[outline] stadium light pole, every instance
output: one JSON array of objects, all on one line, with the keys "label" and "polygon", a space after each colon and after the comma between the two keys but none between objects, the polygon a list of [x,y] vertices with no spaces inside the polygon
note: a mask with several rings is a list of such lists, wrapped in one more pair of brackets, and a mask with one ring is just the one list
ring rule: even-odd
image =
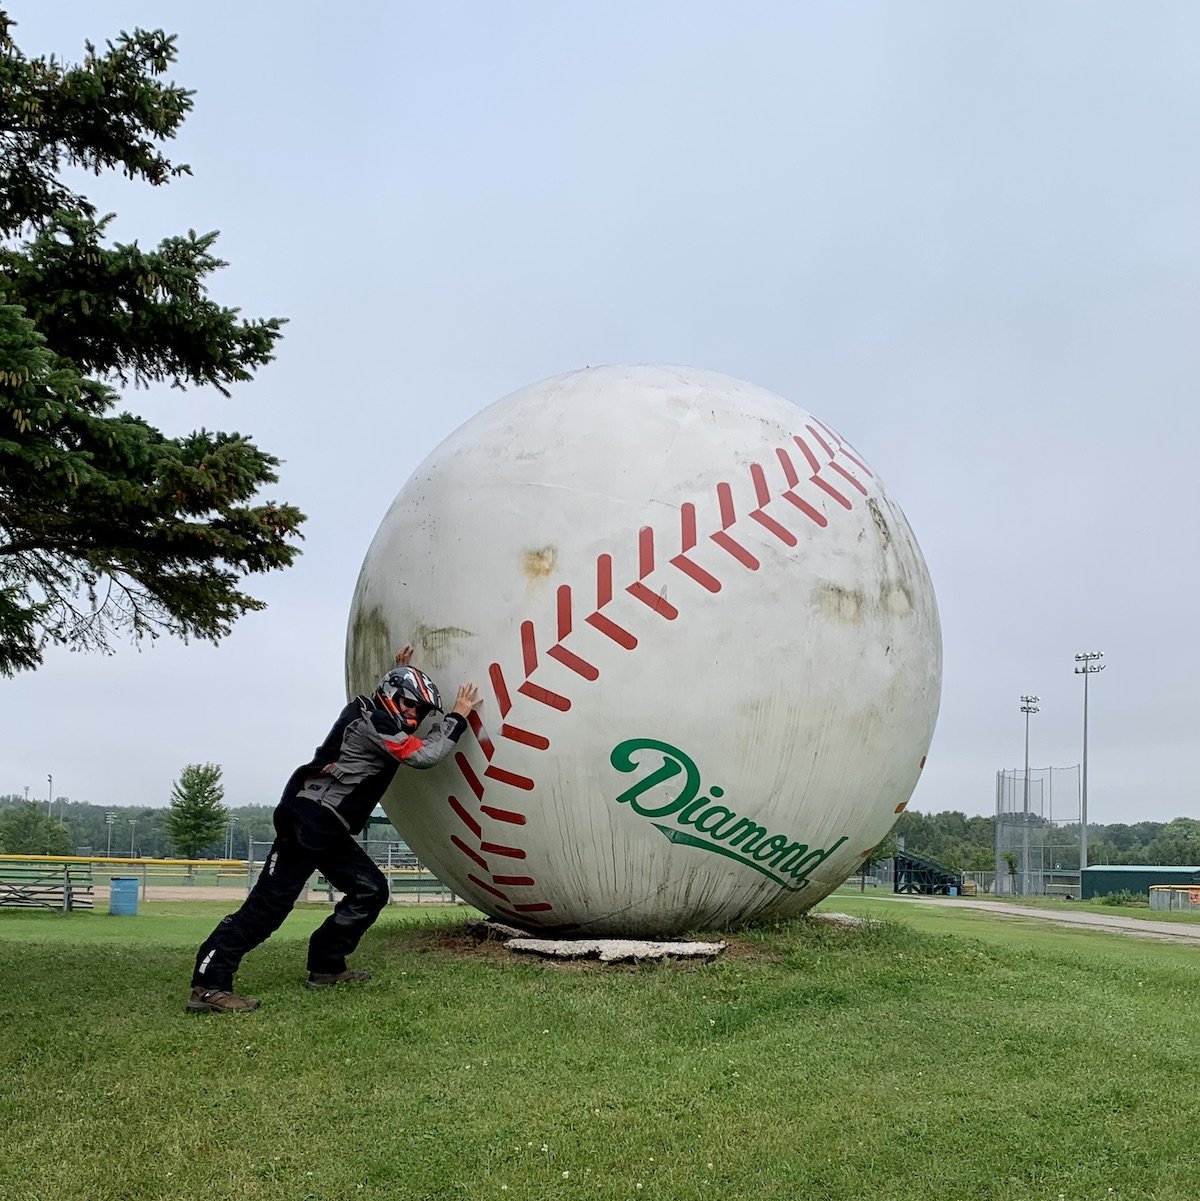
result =
[{"label": "stadium light pole", "polygon": [[1029,856],[1028,833],[1030,814],[1029,777],[1029,722],[1031,714],[1039,712],[1038,703],[1041,699],[1035,695],[1024,695],[1020,698],[1021,702],[1020,710],[1025,714],[1025,740],[1023,798],[1022,845],[1022,881],[1021,896],[1029,895],[1028,860]]},{"label": "stadium light pole", "polygon": [[105,821],[107,828],[107,846],[106,857],[111,859],[112,853],[112,842],[113,826],[115,819],[115,813],[111,811],[107,811],[105,815]]},{"label": "stadium light pole", "polygon": [[48,818],[52,816],[53,779],[52,774],[48,774],[48,799],[47,814]]},{"label": "stadium light pole", "polygon": [[1084,689],[1083,724],[1082,776],[1081,799],[1080,862],[1080,872],[1087,868],[1087,806],[1088,784],[1088,679],[1090,675],[1103,670],[1105,666],[1097,661],[1103,657],[1103,652],[1087,652],[1075,655],[1075,661],[1082,665],[1075,667],[1074,672],[1083,676]]}]

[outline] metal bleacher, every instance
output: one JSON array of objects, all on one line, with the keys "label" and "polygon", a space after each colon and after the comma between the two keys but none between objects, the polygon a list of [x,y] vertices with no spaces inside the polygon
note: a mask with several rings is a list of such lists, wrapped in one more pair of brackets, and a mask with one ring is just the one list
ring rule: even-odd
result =
[{"label": "metal bleacher", "polygon": [[963,873],[946,867],[931,859],[900,850],[894,857],[895,868],[893,889],[895,893],[903,893],[929,895],[962,895],[964,882]]}]

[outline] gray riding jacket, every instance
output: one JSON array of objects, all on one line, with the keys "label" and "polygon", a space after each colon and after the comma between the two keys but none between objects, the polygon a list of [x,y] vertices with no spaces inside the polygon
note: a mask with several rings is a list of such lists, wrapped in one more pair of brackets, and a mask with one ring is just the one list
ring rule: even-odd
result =
[{"label": "gray riding jacket", "polygon": [[366,696],[357,696],[347,704],[310,762],[295,770],[284,789],[283,798],[297,797],[314,802],[332,811],[353,835],[360,832],[401,765],[418,769],[430,768],[448,758],[469,723],[458,713],[445,714],[422,738],[399,729],[394,719]]}]

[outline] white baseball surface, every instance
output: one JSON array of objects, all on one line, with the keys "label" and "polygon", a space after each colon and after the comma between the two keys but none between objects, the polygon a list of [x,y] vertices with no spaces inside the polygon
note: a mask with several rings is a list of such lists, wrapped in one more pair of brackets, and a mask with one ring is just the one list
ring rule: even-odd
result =
[{"label": "white baseball surface", "polygon": [[588,368],[526,387],[483,410],[439,445],[402,488],[369,548],[354,595],[347,640],[348,691],[369,692],[406,641],[451,704],[458,683],[476,680],[487,700],[454,757],[428,771],[400,770],[384,808],[421,860],[469,901],[496,918],[536,929],[645,937],[733,928],[754,918],[802,912],[835,889],[889,830],[915,787],[936,723],[941,678],[940,630],[933,588],[912,531],[873,470],[839,434],[802,408],[752,384],[687,367]]}]

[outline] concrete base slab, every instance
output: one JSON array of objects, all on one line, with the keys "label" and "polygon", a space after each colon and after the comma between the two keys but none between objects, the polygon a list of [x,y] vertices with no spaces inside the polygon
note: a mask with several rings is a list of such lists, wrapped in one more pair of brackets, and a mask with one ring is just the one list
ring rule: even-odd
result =
[{"label": "concrete base slab", "polygon": [[712,959],[726,948],[726,942],[651,941],[621,938],[581,939],[541,939],[520,937],[511,939],[506,944],[507,949],[520,953],[535,954],[550,958],[569,959],[597,959],[602,963],[691,958]]},{"label": "concrete base slab", "polygon": [[534,937],[527,931],[490,919],[472,922],[467,929],[479,939],[501,941],[510,951],[558,959],[596,959],[603,963],[629,962],[680,958],[711,959],[724,951],[727,945],[724,941],[708,942],[669,940],[643,940],[628,938],[597,938],[583,939]]}]

